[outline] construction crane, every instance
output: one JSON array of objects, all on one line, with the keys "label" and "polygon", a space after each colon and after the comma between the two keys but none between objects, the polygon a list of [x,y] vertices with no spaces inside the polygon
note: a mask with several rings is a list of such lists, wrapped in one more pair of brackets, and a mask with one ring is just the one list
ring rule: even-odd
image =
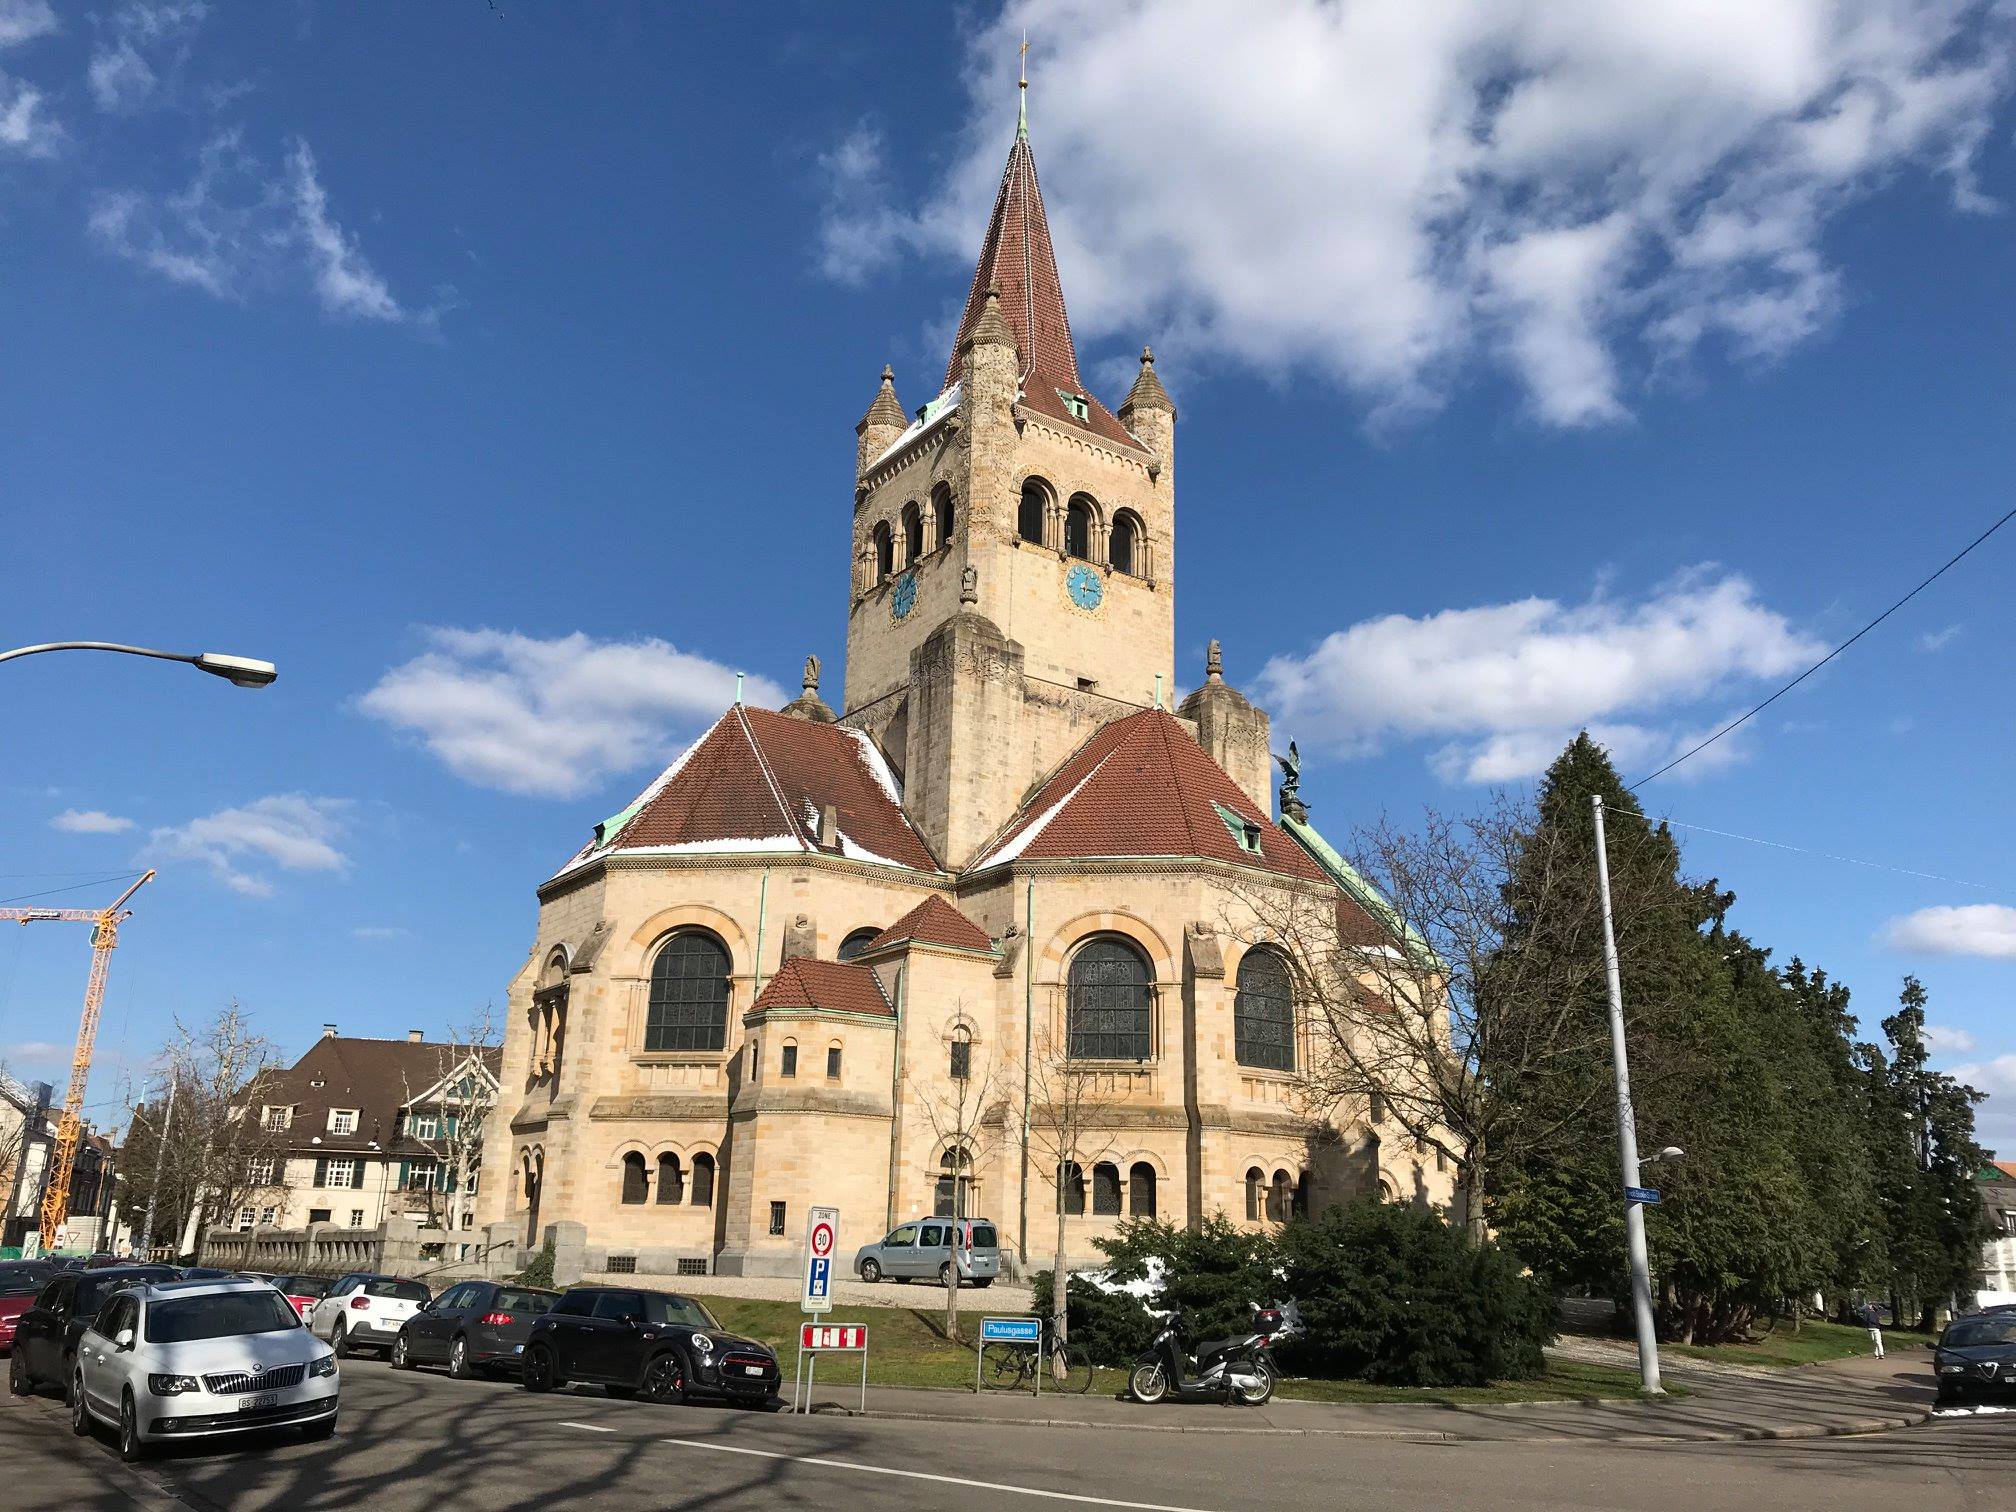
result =
[{"label": "construction crane", "polygon": [[60,908],[0,908],[0,919],[23,923],[54,921],[88,922],[94,924],[92,958],[71,1069],[70,1079],[40,1210],[40,1244],[45,1252],[52,1249],[67,1219],[73,1167],[82,1132],[82,1109],[109,968],[110,955],[117,942],[118,925],[132,912],[124,906],[140,888],[156,875],[150,868],[109,906],[102,909]]}]

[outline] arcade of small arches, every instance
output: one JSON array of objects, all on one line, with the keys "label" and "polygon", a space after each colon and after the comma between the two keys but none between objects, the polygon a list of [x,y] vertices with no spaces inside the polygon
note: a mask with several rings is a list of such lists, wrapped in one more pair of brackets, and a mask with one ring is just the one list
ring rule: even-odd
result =
[{"label": "arcade of small arches", "polygon": [[1042,478],[1031,476],[1022,483],[1017,516],[1017,536],[1023,542],[1058,552],[1063,557],[1084,560],[1127,576],[1153,581],[1155,577],[1155,547],[1138,513],[1124,507],[1113,512],[1110,521],[1102,504],[1091,494],[1079,490],[1060,502],[1057,491]]},{"label": "arcade of small arches", "polygon": [[927,501],[906,501],[893,520],[879,520],[868,529],[858,556],[857,593],[865,593],[904,570],[948,546],[955,535],[958,509],[948,484],[940,483],[934,487]]},{"label": "arcade of small arches", "polygon": [[718,1169],[715,1154],[705,1150],[694,1152],[684,1162],[676,1151],[660,1150],[653,1161],[639,1148],[626,1149],[619,1162],[619,1201],[624,1205],[688,1206],[709,1209],[713,1207]]}]

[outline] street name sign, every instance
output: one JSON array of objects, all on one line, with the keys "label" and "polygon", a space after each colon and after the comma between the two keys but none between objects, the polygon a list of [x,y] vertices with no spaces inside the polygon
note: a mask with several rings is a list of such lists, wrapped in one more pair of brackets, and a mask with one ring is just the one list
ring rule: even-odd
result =
[{"label": "street name sign", "polygon": [[981,1344],[1001,1342],[1036,1345],[1041,1337],[1041,1320],[1037,1318],[983,1318],[981,1325]]},{"label": "street name sign", "polygon": [[1636,1187],[1626,1186],[1625,1191],[1626,1201],[1650,1205],[1658,1205],[1661,1201],[1661,1192],[1657,1189],[1646,1187]]},{"label": "street name sign", "polygon": [[839,1210],[833,1207],[813,1207],[809,1213],[800,1311],[811,1315],[831,1311],[833,1271],[836,1258]]}]

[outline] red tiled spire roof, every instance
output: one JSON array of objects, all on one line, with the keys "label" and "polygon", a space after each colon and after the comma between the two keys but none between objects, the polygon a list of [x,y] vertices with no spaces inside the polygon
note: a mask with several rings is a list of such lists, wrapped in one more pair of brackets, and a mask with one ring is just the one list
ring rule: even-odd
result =
[{"label": "red tiled spire roof", "polygon": [[[1024,404],[1051,419],[1090,430],[1107,440],[1135,448],[1140,445],[1101,402],[1084,391],[1033,156],[1026,134],[1018,133],[1008,157],[946,373],[947,389],[960,377],[961,351],[985,313],[989,287],[999,290],[999,310],[1013,333],[1020,360]],[[1056,394],[1061,389],[1086,399],[1090,420],[1078,421]]]},{"label": "red tiled spire roof", "polygon": [[871,951],[905,941],[937,944],[982,951],[991,951],[994,942],[984,929],[943,898],[934,894],[883,931],[866,948]]},{"label": "red tiled spire roof", "polygon": [[786,960],[765,986],[750,1009],[757,1014],[774,1008],[793,1007],[889,1016],[893,1011],[872,968],[855,964],[794,957]]},{"label": "red tiled spire roof", "polygon": [[[1152,708],[1103,726],[1043,784],[1002,834],[973,865],[974,870],[1018,857],[1057,858],[1176,856],[1219,860],[1313,881],[1327,881],[1326,875],[1221,769],[1173,715]],[[1233,824],[1254,834],[1258,850],[1249,850],[1233,833]]]}]

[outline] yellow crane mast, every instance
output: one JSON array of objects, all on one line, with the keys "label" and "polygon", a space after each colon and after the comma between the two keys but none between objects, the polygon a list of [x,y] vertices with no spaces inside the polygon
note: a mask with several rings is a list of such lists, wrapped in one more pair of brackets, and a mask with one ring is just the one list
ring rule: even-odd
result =
[{"label": "yellow crane mast", "polygon": [[149,869],[109,906],[102,909],[48,908],[0,908],[0,919],[23,923],[54,921],[88,922],[94,924],[92,957],[67,1092],[40,1211],[40,1242],[44,1251],[52,1249],[68,1215],[72,1172],[82,1130],[81,1115],[112,951],[116,945],[119,924],[131,915],[125,905],[156,873]]}]

